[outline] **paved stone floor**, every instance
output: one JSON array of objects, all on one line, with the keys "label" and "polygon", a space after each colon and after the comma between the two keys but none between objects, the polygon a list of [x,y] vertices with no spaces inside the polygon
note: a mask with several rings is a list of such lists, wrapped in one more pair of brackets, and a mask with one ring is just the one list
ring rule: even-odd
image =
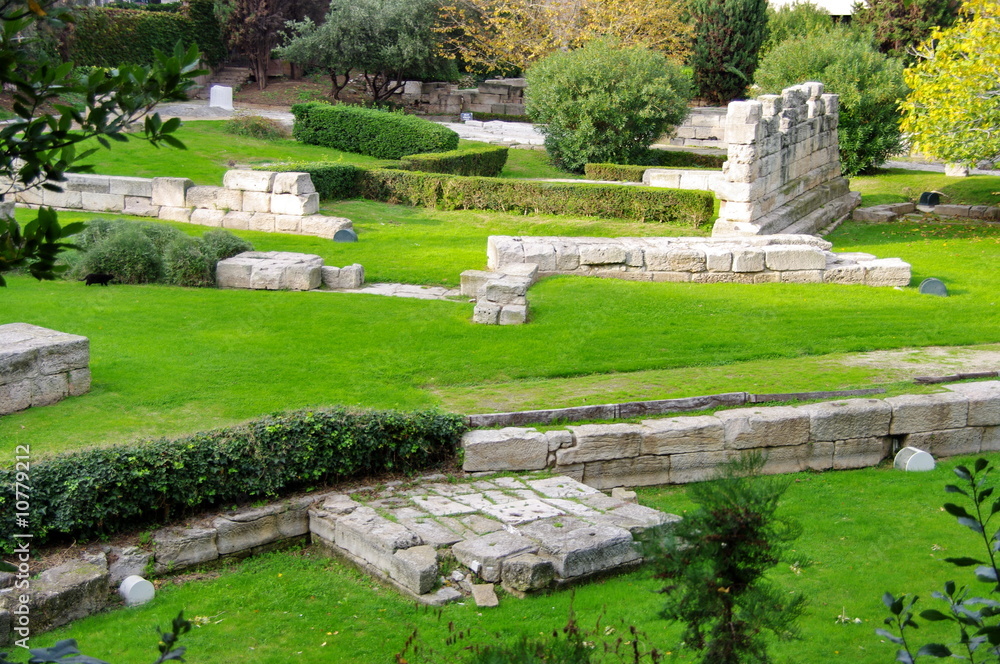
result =
[{"label": "paved stone floor", "polygon": [[451,289],[439,286],[425,286],[409,284],[389,283],[370,283],[356,289],[342,289],[328,292],[345,293],[357,293],[430,300],[460,300],[465,301],[469,298],[463,298],[460,289],[456,288]]}]

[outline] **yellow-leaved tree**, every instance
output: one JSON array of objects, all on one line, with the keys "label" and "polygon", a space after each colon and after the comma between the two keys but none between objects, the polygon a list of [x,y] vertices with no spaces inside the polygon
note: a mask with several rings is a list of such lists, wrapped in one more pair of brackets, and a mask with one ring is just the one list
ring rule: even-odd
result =
[{"label": "yellow-leaved tree", "polygon": [[948,163],[974,165],[975,161],[1000,156],[1000,2],[996,0],[966,0],[959,21],[949,29],[934,29],[929,39],[918,48],[919,61],[904,72],[905,81],[912,91],[900,105],[903,115],[901,128],[917,151]]},{"label": "yellow-leaved tree", "polygon": [[687,12],[685,0],[445,0],[441,9],[442,22],[440,27],[447,49],[460,55],[469,67],[482,71],[524,70],[534,62],[554,51],[574,49],[596,39],[612,39],[624,47],[639,46],[662,52],[677,63],[683,62],[690,53],[692,29],[684,19]]}]

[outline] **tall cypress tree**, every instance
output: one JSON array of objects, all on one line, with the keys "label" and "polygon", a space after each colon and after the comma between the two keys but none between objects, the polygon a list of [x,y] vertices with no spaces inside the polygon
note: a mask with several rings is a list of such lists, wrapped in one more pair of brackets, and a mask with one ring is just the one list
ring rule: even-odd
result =
[{"label": "tall cypress tree", "polygon": [[767,0],[695,0],[693,10],[696,22],[693,61],[695,86],[699,96],[713,104],[721,105],[743,96],[746,88],[753,80],[758,61],[758,53],[767,36]]}]

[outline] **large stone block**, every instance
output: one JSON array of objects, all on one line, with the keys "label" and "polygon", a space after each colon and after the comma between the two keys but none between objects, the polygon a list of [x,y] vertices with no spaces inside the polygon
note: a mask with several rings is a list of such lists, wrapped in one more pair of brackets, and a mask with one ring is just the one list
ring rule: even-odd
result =
[{"label": "large stone block", "polygon": [[890,426],[890,434],[903,434],[961,428],[968,424],[968,399],[964,395],[956,393],[939,393],[922,395],[903,395],[884,399],[892,407],[892,418]]},{"label": "large stone block", "polygon": [[192,210],[190,208],[182,207],[159,207],[158,218],[166,220],[187,223],[191,221]]},{"label": "large stone block", "polygon": [[82,209],[101,212],[122,212],[125,205],[123,195],[103,193],[81,192],[81,205]]},{"label": "large stone block", "polygon": [[537,540],[540,545],[538,556],[551,561],[558,577],[566,579],[607,571],[641,559],[630,532],[622,528],[603,525],[573,528],[562,525],[563,520],[545,519],[523,527],[522,532],[527,536]]},{"label": "large stone block", "polygon": [[338,518],[335,525],[335,544],[348,552],[368,562],[381,570],[388,572],[393,568],[394,562],[391,557],[396,551],[422,545],[420,538],[400,524],[391,521],[381,516],[372,507],[358,507],[351,512]]},{"label": "large stone block", "polygon": [[436,550],[432,546],[420,545],[396,551],[393,555],[393,565],[388,571],[390,577],[415,594],[421,595],[431,591],[438,578],[438,567]]},{"label": "large stone block", "polygon": [[282,172],[275,175],[273,183],[273,194],[288,194],[296,196],[309,195],[317,192],[309,174],[301,172]]},{"label": "large stone block", "polygon": [[[221,228],[226,214],[225,210],[220,210],[200,208],[196,208],[191,211],[190,218],[190,223],[200,225],[216,228]],[[164,208],[161,207],[161,215]]]},{"label": "large stone block", "polygon": [[504,560],[522,554],[538,552],[540,544],[533,539],[508,532],[504,529],[481,536],[465,540],[452,547],[452,552],[456,559],[485,581],[494,583],[500,581]]},{"label": "large stone block", "polygon": [[128,197],[142,197],[148,199],[152,198],[153,180],[149,178],[145,178],[121,176],[109,177],[109,189],[108,193],[122,195]]},{"label": "large stone block", "polygon": [[558,465],[564,465],[639,456],[644,428],[642,426],[627,424],[594,424],[567,427],[574,434],[575,446],[561,449],[556,453]]},{"label": "large stone block", "polygon": [[185,198],[185,206],[211,210],[234,211],[241,211],[243,206],[243,196],[242,191],[223,187],[207,186],[192,186],[187,190]]},{"label": "large stone block", "polygon": [[44,205],[57,208],[82,209],[82,192],[76,191],[69,191],[57,192],[44,190],[42,194]]},{"label": "large stone block", "polygon": [[134,216],[153,217],[158,217],[161,207],[152,205],[150,197],[134,196],[126,196],[124,198],[124,204],[123,213]]},{"label": "large stone block", "polygon": [[877,465],[891,454],[892,448],[892,439],[887,436],[835,441],[834,446],[833,469],[837,470],[869,467]]},{"label": "large stone block", "polygon": [[212,524],[217,534],[216,542],[219,555],[224,555],[248,551],[254,547],[261,546],[280,539],[277,527],[277,518],[273,513],[248,521],[237,521],[222,517],[216,518]]},{"label": "large stone block", "polygon": [[927,452],[936,457],[952,456],[979,453],[982,445],[983,429],[978,427],[964,427],[959,429],[941,430],[910,434],[905,437],[905,446],[913,447]]},{"label": "large stone block", "polygon": [[461,273],[461,294],[467,297],[474,298],[479,296],[480,289],[484,287],[487,282],[499,279],[502,275],[498,272],[492,272],[476,270],[467,270]]},{"label": "large stone block", "polygon": [[755,408],[721,411],[715,415],[721,420],[725,429],[726,449],[748,449],[802,444],[808,442],[810,430],[810,418],[808,412],[794,407],[777,407]]},{"label": "large stone block", "polygon": [[[29,608],[31,634],[35,634],[56,628],[98,612],[106,607],[108,596],[108,571],[105,563],[100,564],[78,561],[71,561],[46,570],[31,582]],[[12,611],[14,596],[10,594],[1,608]]]},{"label": "large stone block", "polygon": [[824,252],[814,247],[802,246],[769,246],[764,248],[765,256],[765,266],[769,269],[778,271],[797,270],[824,270],[826,266],[826,256]]},{"label": "large stone block", "polygon": [[333,217],[317,214],[310,214],[302,217],[300,224],[300,233],[307,235],[311,235],[328,239],[333,239],[337,232],[345,229],[349,229],[353,230],[353,224],[349,219],[337,217]]},{"label": "large stone block", "polygon": [[608,244],[586,244],[579,247],[580,265],[586,265],[624,264],[626,260],[626,252],[622,245]]},{"label": "large stone block", "polygon": [[481,292],[480,296],[491,302],[502,304],[523,304],[526,293],[531,284],[531,278],[505,275],[498,279],[486,282]]},{"label": "large stone block", "polygon": [[809,414],[810,422],[810,439],[814,441],[831,441],[882,436],[888,436],[892,414],[892,407],[884,401],[877,399],[852,399],[848,400],[819,403],[798,408]]},{"label": "large stone block", "polygon": [[72,173],[66,173],[66,181],[61,184],[65,191],[74,191],[84,193],[91,193],[108,194],[110,190],[109,176],[92,174]]},{"label": "large stone block", "polygon": [[550,586],[555,578],[555,570],[551,561],[542,558],[535,554],[526,553],[503,559],[502,564],[501,582],[504,588],[518,592],[527,592],[544,589]]},{"label": "large stone block", "polygon": [[216,283],[218,288],[233,288],[250,289],[252,265],[249,261],[238,261],[231,259],[217,263],[216,272]]},{"label": "large stone block", "polygon": [[226,212],[222,220],[222,227],[231,230],[249,230],[253,213],[238,211],[230,211]]},{"label": "large stone block", "polygon": [[476,304],[474,308],[473,318],[473,322],[479,324],[485,324],[494,325],[498,324],[500,314],[504,306],[481,298]]},{"label": "large stone block", "polygon": [[527,322],[527,306],[523,304],[505,304],[502,308],[498,317],[498,325],[519,325]]},{"label": "large stone block", "polygon": [[216,529],[168,527],[154,532],[155,569],[158,574],[176,571],[215,560],[220,556],[216,542]]},{"label": "large stone block", "polygon": [[256,212],[251,215],[249,226],[249,230],[252,230],[266,232],[275,232],[275,215],[265,212]]},{"label": "large stone block", "polygon": [[985,381],[987,382],[962,383],[945,386],[950,390],[964,396],[968,402],[968,426],[995,426],[1000,425],[1000,381]]},{"label": "large stone block", "polygon": [[[670,482],[670,457],[666,456],[647,455],[643,456],[588,462],[584,464],[583,482],[592,487],[603,490],[618,487],[662,485]],[[556,471],[561,472],[557,465]]]},{"label": "large stone block", "polygon": [[[253,191],[244,191],[242,198],[242,211],[246,212],[265,213],[271,213],[270,207],[271,197],[270,193]],[[273,230],[273,217],[272,219],[272,232]]]},{"label": "large stone block", "polygon": [[751,248],[734,248],[732,251],[732,270],[735,272],[761,272],[765,267],[765,254],[761,249]]},{"label": "large stone block", "polygon": [[280,215],[303,216],[315,214],[319,211],[319,197],[318,193],[311,193],[302,195],[288,194],[272,194],[271,201],[271,212]]},{"label": "large stone block", "polygon": [[905,287],[909,285],[911,278],[911,266],[907,263],[898,258],[887,258],[865,262],[865,284],[869,286],[884,287]]},{"label": "large stone block", "polygon": [[275,172],[246,170],[231,170],[224,173],[223,186],[230,189],[240,190],[254,192],[270,192],[276,176]]},{"label": "large stone block", "polygon": [[468,471],[534,470],[546,468],[548,453],[548,441],[545,435],[534,429],[509,427],[498,430],[474,430],[463,435],[462,444],[464,451],[463,470]]},{"label": "large stone block", "polygon": [[174,178],[158,177],[153,179],[151,195],[152,204],[158,206],[172,208],[181,208],[186,207],[186,191],[195,185],[189,178]]},{"label": "large stone block", "polygon": [[725,431],[723,424],[718,418],[711,416],[695,416],[649,420],[642,421],[643,427],[641,453],[645,455],[657,455],[720,450],[724,449]]}]

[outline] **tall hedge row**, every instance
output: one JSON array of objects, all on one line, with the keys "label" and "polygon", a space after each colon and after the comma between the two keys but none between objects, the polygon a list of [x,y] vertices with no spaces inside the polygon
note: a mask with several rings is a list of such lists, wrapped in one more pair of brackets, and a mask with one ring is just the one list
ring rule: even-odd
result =
[{"label": "tall hedge row", "polygon": [[293,132],[294,138],[302,142],[385,159],[399,159],[407,155],[454,150],[458,145],[458,134],[443,126],[412,115],[344,105],[336,106],[320,102],[292,105],[291,111],[295,117]]},{"label": "tall hedge row", "polygon": [[[255,499],[268,499],[334,481],[389,472],[408,472],[423,469],[453,457],[466,427],[463,417],[435,412],[361,411],[334,408],[291,412],[264,417],[240,426],[206,432],[174,440],[163,439],[82,451],[30,463],[30,528],[34,545],[70,538],[89,539],[174,518],[193,511]],[[13,533],[26,532],[15,524],[15,470],[0,470],[0,549],[11,550]]]},{"label": "tall hedge row", "polygon": [[208,64],[213,67],[223,61],[227,54],[220,27],[214,13],[212,0],[191,0],[187,12],[157,11],[97,7],[81,8],[74,12],[76,17],[73,30],[67,38],[66,46],[70,61],[82,66],[113,67],[128,64],[148,65],[153,63],[154,49],[170,54],[179,40],[186,46],[196,43]]}]

